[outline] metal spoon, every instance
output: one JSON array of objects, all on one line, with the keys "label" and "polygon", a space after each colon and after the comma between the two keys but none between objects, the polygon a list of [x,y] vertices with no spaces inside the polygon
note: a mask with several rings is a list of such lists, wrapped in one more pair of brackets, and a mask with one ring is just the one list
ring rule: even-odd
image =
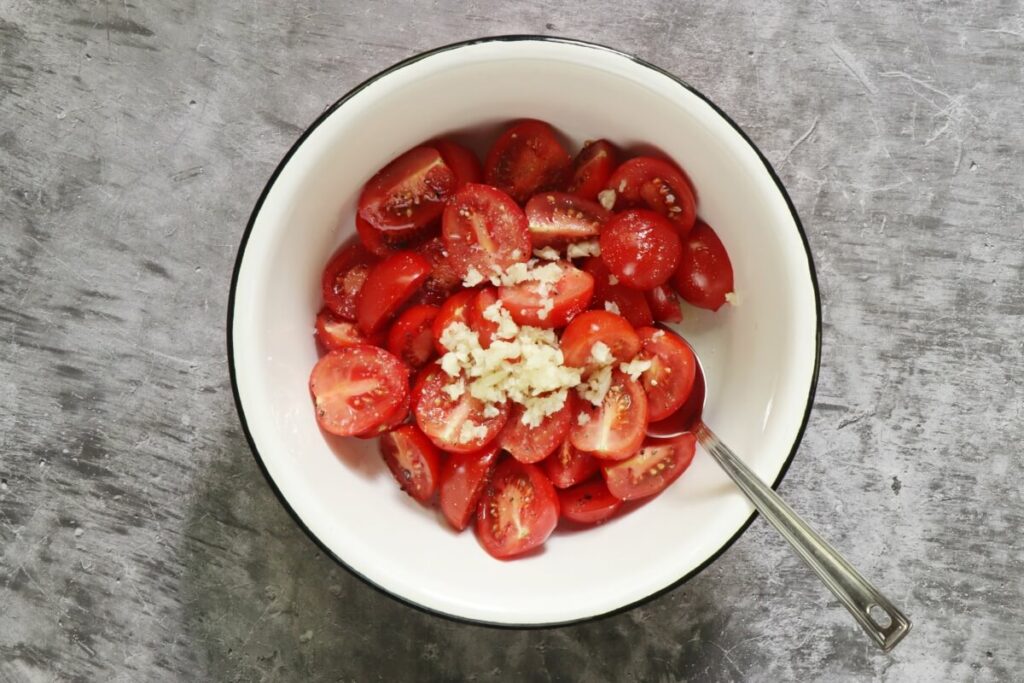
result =
[{"label": "metal spoon", "polygon": [[704,372],[698,357],[694,387],[686,404],[673,416],[662,422],[653,424],[647,433],[653,436],[671,437],[686,431],[694,432],[703,447],[732,479],[754,506],[784,537],[808,565],[852,614],[861,626],[882,650],[889,651],[910,631],[911,623],[907,617],[858,572],[830,545],[825,541],[784,502],[781,497],[748,468],[732,450],[701,420],[707,393]]}]

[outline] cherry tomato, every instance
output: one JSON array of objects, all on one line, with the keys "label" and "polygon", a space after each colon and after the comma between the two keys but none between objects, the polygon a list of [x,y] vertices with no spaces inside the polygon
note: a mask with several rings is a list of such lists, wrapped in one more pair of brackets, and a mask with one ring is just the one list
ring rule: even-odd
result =
[{"label": "cherry tomato", "polygon": [[497,440],[498,445],[518,460],[525,463],[535,463],[545,459],[565,441],[574,415],[574,394],[570,392],[564,406],[559,410],[545,417],[537,427],[531,427],[523,424],[522,420],[525,410],[521,404],[514,404],[507,421]]},{"label": "cherry tomato", "polygon": [[507,458],[499,463],[485,489],[479,506],[475,529],[478,540],[485,550],[494,557],[502,559],[520,555],[543,544],[557,525],[559,513],[559,501],[554,488],[540,469],[533,465],[521,463],[513,458]]},{"label": "cherry tomato", "polygon": [[583,270],[591,275],[594,279],[594,295],[591,301],[591,309],[605,310],[608,304],[619,311],[634,327],[649,326],[655,321],[643,292],[625,286],[613,275],[600,257],[587,258],[583,265]]},{"label": "cherry tomato", "polygon": [[357,215],[355,220],[357,233],[362,244],[367,250],[375,255],[383,257],[397,251],[408,249],[418,245],[431,237],[436,230],[436,225],[417,229],[382,231],[375,228],[369,223]]},{"label": "cherry tomato", "polygon": [[559,192],[545,192],[532,197],[524,206],[534,249],[549,246],[560,248],[568,243],[596,238],[611,214],[598,203],[571,194]]},{"label": "cherry tomato", "polygon": [[541,465],[554,486],[561,489],[573,486],[588,479],[600,469],[600,461],[589,454],[579,450],[572,446],[571,441],[567,438],[554,453],[542,461]]},{"label": "cherry tomato", "polygon": [[600,237],[601,258],[620,282],[635,289],[646,290],[664,283],[670,279],[680,260],[681,246],[679,238],[670,221],[659,214],[646,209],[633,209],[618,213],[609,220]]},{"label": "cherry tomato", "polygon": [[625,501],[649,497],[658,494],[681,475],[691,463],[695,452],[696,438],[692,433],[686,433],[673,439],[647,439],[640,450],[633,457],[619,462],[607,464],[603,468],[603,475],[611,495]]},{"label": "cherry tomato", "polygon": [[372,439],[395,429],[406,422],[409,416],[411,402],[409,393],[407,390],[401,403],[396,406],[388,415],[382,423],[366,431],[353,435],[357,438],[362,439]]},{"label": "cherry tomato", "polygon": [[374,175],[366,184],[359,199],[358,214],[371,226],[382,231],[417,229],[425,227],[440,217],[445,203],[455,190],[456,176],[443,160],[441,154],[434,148],[422,146],[412,149],[392,161]]},{"label": "cherry tomato", "polygon": [[577,155],[573,162],[572,175],[568,185],[569,192],[583,198],[592,200],[596,199],[599,192],[606,186],[616,164],[618,154],[615,148],[609,141],[602,139],[586,143]]},{"label": "cherry tomato", "polygon": [[491,445],[482,450],[468,453],[451,453],[442,467],[440,476],[439,497],[441,511],[450,524],[456,529],[461,531],[467,527],[477,510],[478,504],[491,473],[498,459],[500,451],[496,445]]},{"label": "cherry tomato", "polygon": [[670,331],[649,327],[637,330],[643,346],[638,357],[651,362],[651,367],[642,374],[641,381],[647,394],[649,421],[654,422],[666,419],[682,406],[692,390],[696,373],[696,360],[692,349],[681,337]]},{"label": "cherry tomato", "polygon": [[340,436],[350,436],[371,430],[393,416],[395,410],[408,395],[409,370],[398,358],[380,348],[367,345],[360,345],[329,352],[316,363],[310,377],[310,389],[314,402],[317,421],[324,430]]},{"label": "cherry tomato", "polygon": [[381,436],[379,445],[383,459],[402,489],[417,501],[427,504],[437,490],[440,476],[440,452],[419,429],[412,425],[405,425]]},{"label": "cherry tomato", "polygon": [[427,363],[434,355],[432,324],[439,312],[439,307],[427,305],[415,305],[402,312],[392,326],[387,337],[387,347],[390,352],[400,358],[413,369],[418,369]]},{"label": "cherry tomato", "polygon": [[485,182],[509,194],[519,203],[523,203],[536,192],[556,187],[560,184],[571,162],[569,155],[559,141],[552,127],[545,122],[527,119],[519,122],[504,132],[496,141],[486,157],[484,167]]},{"label": "cherry tomato", "polygon": [[457,192],[444,211],[442,226],[443,239],[452,265],[460,278],[464,278],[472,267],[485,277],[489,277],[497,271],[503,271],[511,264],[528,260],[532,252],[527,220],[521,208],[506,194],[489,186],[469,183]]},{"label": "cherry tomato", "polygon": [[681,307],[674,291],[668,285],[659,285],[645,292],[645,297],[649,305],[655,321],[675,323],[681,322],[683,318]]},{"label": "cherry tomato", "polygon": [[317,340],[325,350],[329,351],[357,345],[370,343],[354,323],[342,319],[326,307],[319,312],[316,319],[315,334]]},{"label": "cherry tomato", "polygon": [[595,364],[592,355],[593,345],[598,342],[605,344],[616,361],[629,363],[640,350],[641,346],[640,339],[633,327],[621,316],[605,311],[588,311],[576,316],[563,332],[560,343],[565,365],[572,367],[585,367]]},{"label": "cherry tomato", "polygon": [[699,222],[684,241],[682,255],[678,268],[673,278],[673,284],[683,299],[695,306],[716,311],[727,301],[727,296],[734,291],[733,269],[726,249],[713,229],[705,223]]},{"label": "cherry tomato", "polygon": [[480,162],[472,151],[465,147],[447,139],[437,139],[427,144],[437,149],[446,165],[451,169],[455,177],[455,190],[461,189],[466,183],[481,183],[483,172]]},{"label": "cherry tomato", "polygon": [[672,163],[652,157],[636,157],[625,162],[616,169],[608,181],[607,187],[616,191],[616,210],[646,206],[672,220],[676,225],[680,236],[684,237],[693,227],[696,217],[696,200],[691,186],[685,175]]},{"label": "cherry tomato", "polygon": [[586,524],[597,524],[605,521],[617,512],[623,502],[611,494],[604,480],[599,477],[588,482],[558,491],[561,516],[571,521]]},{"label": "cherry tomato", "polygon": [[359,241],[349,240],[340,247],[325,267],[322,276],[322,292],[325,305],[337,315],[346,320],[356,320],[356,302],[360,291],[369,273],[371,267],[377,260]]},{"label": "cherry tomato", "polygon": [[360,328],[366,334],[372,334],[378,331],[419,288],[430,272],[430,263],[423,257],[411,251],[401,251],[393,254],[374,266],[360,292],[356,306],[356,318]]},{"label": "cherry tomato", "polygon": [[586,400],[579,400],[578,414],[587,416],[582,424],[578,420],[571,426],[570,437],[573,446],[602,459],[617,460],[628,458],[639,448],[644,438],[647,425],[648,401],[641,385],[619,370],[613,370],[611,385],[601,405],[596,407]]},{"label": "cherry tomato", "polygon": [[439,342],[445,329],[454,322],[459,322],[470,326],[469,316],[470,306],[478,293],[474,290],[463,290],[449,297],[442,305],[432,325],[435,348],[439,355],[444,355],[448,350]]},{"label": "cherry tomato", "polygon": [[593,295],[594,283],[592,276],[567,262],[553,262],[560,266],[563,274],[558,281],[552,284],[543,284],[537,281],[528,281],[512,286],[502,286],[498,291],[499,297],[515,322],[520,325],[528,325],[541,328],[556,328],[563,327],[578,314],[586,309]]},{"label": "cherry tomato", "polygon": [[498,324],[488,319],[484,316],[485,311],[498,301],[497,289],[493,287],[487,287],[478,291],[467,309],[468,323],[471,329],[477,333],[480,346],[488,349],[498,328]]},{"label": "cherry tomato", "polygon": [[456,272],[449,259],[443,242],[440,237],[433,237],[420,245],[416,251],[431,263],[431,271],[422,287],[414,298],[415,303],[439,305],[461,287],[461,278]]},{"label": "cherry tomato", "polygon": [[481,449],[495,438],[506,422],[509,410],[506,404],[495,406],[495,414],[489,417],[485,416],[485,404],[470,395],[468,389],[456,399],[443,389],[455,383],[437,364],[426,366],[418,377],[412,393],[413,413],[419,427],[438,448],[451,452],[468,452]]}]

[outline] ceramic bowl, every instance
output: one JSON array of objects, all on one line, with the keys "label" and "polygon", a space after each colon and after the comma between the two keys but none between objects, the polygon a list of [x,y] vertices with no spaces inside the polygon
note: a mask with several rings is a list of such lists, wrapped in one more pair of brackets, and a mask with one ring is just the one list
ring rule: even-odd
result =
[{"label": "ceramic bowl", "polygon": [[476,143],[510,120],[529,116],[549,121],[575,145],[602,136],[624,146],[654,144],[683,165],[697,189],[700,215],[718,231],[732,258],[739,302],[714,314],[688,307],[679,329],[702,357],[710,388],[704,419],[765,481],[778,483],[795,453],[812,403],[819,357],[820,313],[812,259],[794,208],[773,170],[746,135],[713,103],[679,78],[629,55],[592,44],[552,38],[514,36],[477,40],[444,47],[407,59],[364,82],[332,105],[306,130],[278,166],[259,198],[240,246],[231,291],[229,318],[229,362],[239,415],[256,459],[274,490],[302,528],[331,556],[369,583],[410,604],[451,617],[502,625],[546,625],[587,619],[633,605],[693,576],[723,552],[749,524],[754,510],[707,455],[699,452],[689,470],[662,495],[600,527],[582,532],[555,531],[542,552],[516,561],[497,561],[481,549],[472,532],[454,533],[435,510],[424,508],[399,490],[377,453],[375,441],[325,438],[315,422],[307,381],[317,357],[312,321],[321,305],[320,272],[336,246],[353,233],[354,208],[362,185],[376,170],[409,147],[445,133]]}]

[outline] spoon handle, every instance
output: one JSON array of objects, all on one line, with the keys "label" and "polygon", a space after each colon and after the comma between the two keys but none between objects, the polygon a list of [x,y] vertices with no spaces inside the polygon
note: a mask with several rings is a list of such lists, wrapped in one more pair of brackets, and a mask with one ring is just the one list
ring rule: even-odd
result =
[{"label": "spoon handle", "polygon": [[702,421],[697,426],[695,431],[700,443],[733,480],[763,516],[781,533],[807,564],[846,607],[877,645],[888,652],[910,631],[911,621],[858,572],[791,509],[781,498],[743,463]]}]

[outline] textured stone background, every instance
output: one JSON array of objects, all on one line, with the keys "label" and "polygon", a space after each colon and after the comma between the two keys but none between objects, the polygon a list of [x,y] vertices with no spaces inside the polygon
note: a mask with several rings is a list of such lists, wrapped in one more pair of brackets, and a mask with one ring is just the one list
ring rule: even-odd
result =
[{"label": "textured stone background", "polygon": [[[382,4],[250,1],[0,0],[0,680],[586,680],[1019,680],[1024,674],[1024,503],[1021,460],[1024,357],[1024,9],[1019,1],[980,3],[707,2],[485,2]],[[730,112],[775,163],[805,222],[818,266],[824,306],[824,350],[818,398],[804,444],[780,491],[913,616],[916,630],[891,656],[876,652],[837,604],[760,519],[716,564],[690,583],[637,610],[581,626],[529,632],[472,628],[418,613],[364,586],[319,553],[281,509],[248,454],[232,405],[224,352],[224,319],[231,266],[250,208],[280,156],[327,104],[369,75],[412,53],[460,39],[517,31],[585,38],[632,51],[688,79]]]}]

